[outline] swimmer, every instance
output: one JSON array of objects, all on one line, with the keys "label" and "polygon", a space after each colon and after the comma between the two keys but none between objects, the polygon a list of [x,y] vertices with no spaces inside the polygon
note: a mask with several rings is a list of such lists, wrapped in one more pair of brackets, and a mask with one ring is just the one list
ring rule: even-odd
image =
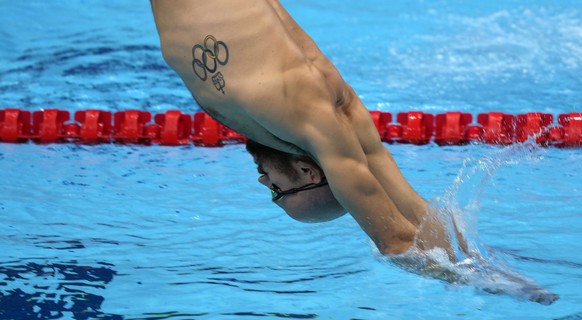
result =
[{"label": "swimmer", "polygon": [[427,213],[427,202],[418,195],[403,176],[391,154],[384,146],[368,111],[350,85],[345,82],[333,64],[326,58],[313,41],[292,18],[277,0],[150,0],[165,61],[180,77],[200,106],[211,116],[225,125],[249,138],[248,150],[253,155],[260,174],[259,181],[271,190],[273,202],[285,210],[294,219],[306,222],[328,221],[349,213],[384,255],[402,257],[411,252],[441,249],[454,261],[454,252],[443,222]]},{"label": "swimmer", "polygon": [[[306,220],[319,219],[316,208],[297,213],[307,208],[303,199],[315,193],[325,196],[321,210],[331,216],[348,212],[384,254],[398,254],[406,251],[412,246],[418,226],[426,212],[426,203],[412,188],[404,178],[391,155],[383,145],[369,113],[354,91],[343,79],[335,67],[322,53],[312,40],[289,15],[277,0],[221,0],[209,1],[187,0],[152,0],[151,3],[165,61],[179,75],[198,103],[207,113],[228,127],[263,145],[300,156],[308,156],[321,168],[327,183],[317,188],[282,197],[277,203],[293,216]],[[272,189],[286,190],[301,187],[305,181],[283,181],[264,163],[262,182]],[[305,178],[320,179],[315,175]],[[317,180],[308,183],[321,183]]]}]

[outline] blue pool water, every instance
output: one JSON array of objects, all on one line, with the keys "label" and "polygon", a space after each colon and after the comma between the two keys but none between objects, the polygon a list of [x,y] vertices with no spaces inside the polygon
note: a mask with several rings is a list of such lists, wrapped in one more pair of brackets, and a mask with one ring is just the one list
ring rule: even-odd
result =
[{"label": "blue pool water", "polygon": [[[0,144],[0,319],[261,319],[266,317],[300,319],[582,319],[582,193],[582,150],[483,146],[454,147],[387,145],[412,185],[427,199],[443,198],[459,176],[463,182],[456,198],[462,205],[477,197],[481,207],[466,218],[479,221],[480,238],[514,269],[561,296],[551,307],[501,295],[488,294],[471,286],[455,285],[405,272],[378,256],[367,238],[350,217],[319,225],[296,223],[270,203],[268,191],[256,182],[256,169],[241,145],[216,148],[104,145],[92,146],[64,145]],[[515,114],[535,110],[558,114],[582,109],[582,3],[572,0],[549,4],[538,0],[518,0],[468,4],[462,1],[342,1],[288,1],[284,4],[353,85],[369,109],[395,112],[414,109],[434,113],[456,109],[476,113],[496,110]],[[0,108],[15,107],[32,111],[42,108],[123,110],[133,108],[157,112],[177,108],[191,113],[200,110],[162,60],[148,1],[34,1],[16,3],[0,2]],[[491,162],[501,164],[495,172],[489,172]]]}]

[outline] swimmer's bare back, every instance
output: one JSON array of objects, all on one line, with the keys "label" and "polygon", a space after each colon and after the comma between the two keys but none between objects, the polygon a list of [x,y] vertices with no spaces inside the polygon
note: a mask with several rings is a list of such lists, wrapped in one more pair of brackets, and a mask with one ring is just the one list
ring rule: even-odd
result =
[{"label": "swimmer's bare back", "polygon": [[[152,0],[152,6],[161,41],[162,51],[167,62],[180,76],[195,98],[208,113],[224,124],[258,142],[294,153],[304,152],[291,143],[292,137],[288,137],[289,127],[301,122],[296,116],[300,108],[294,95],[302,95],[309,99],[308,90],[297,91],[298,87],[305,89],[305,83],[313,83],[313,79],[303,79],[304,69],[314,67],[285,26],[273,6],[274,2],[262,0],[234,1]],[[337,89],[326,88],[328,80],[320,78],[317,96],[324,92],[332,96]],[[276,126],[266,128],[273,118],[282,118]],[[318,69],[310,75],[322,76]]]},{"label": "swimmer's bare back", "polygon": [[[175,0],[153,1],[152,5],[165,60],[180,76],[200,105],[210,114],[224,124],[258,142],[285,151],[309,154],[320,164],[327,177],[335,197],[385,253],[402,252],[411,246],[416,229],[399,211],[369,167],[368,155],[387,155],[367,110],[331,64],[319,51],[313,42],[292,20],[276,0],[217,0],[213,1]],[[387,176],[394,170],[386,169]]]},{"label": "swimmer's bare back", "polygon": [[[222,123],[254,140],[277,149],[294,153],[306,153],[290,141],[296,139],[288,133],[299,130],[295,127],[304,123],[305,117],[315,116],[320,117],[325,111],[348,116],[350,122],[366,122],[349,124],[358,131],[359,139],[367,154],[382,147],[365,108],[333,65],[321,52],[312,40],[295,22],[276,0],[220,1],[170,0],[159,1],[153,0],[152,6],[165,60],[180,76],[195,98],[206,111]],[[275,126],[272,119],[279,119]],[[315,102],[324,99],[324,104]]]}]

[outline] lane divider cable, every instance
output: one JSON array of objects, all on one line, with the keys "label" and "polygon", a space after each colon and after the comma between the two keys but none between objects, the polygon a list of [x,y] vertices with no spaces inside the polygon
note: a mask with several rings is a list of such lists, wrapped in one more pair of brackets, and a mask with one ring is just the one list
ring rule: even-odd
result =
[{"label": "lane divider cable", "polygon": [[[89,144],[112,143],[149,145],[154,144],[172,146],[193,144],[197,146],[216,147],[232,144],[245,143],[246,137],[221,124],[204,112],[197,112],[192,115],[173,110],[153,115],[148,111],[130,110],[113,112],[93,109],[75,111],[72,120],[69,111],[56,109],[45,109],[32,112],[15,108],[0,109],[0,143],[22,143],[31,141],[35,143],[74,143]],[[433,142],[440,146],[474,144],[481,143],[502,145],[523,142],[532,136],[539,145],[561,147],[582,147],[582,112],[572,112],[559,115],[555,117],[551,114],[536,112],[515,115],[498,112],[480,113],[474,118],[472,114],[456,111],[441,113],[435,115],[418,111],[399,112],[395,118],[390,112],[370,111],[370,115],[383,142],[425,145]]]}]

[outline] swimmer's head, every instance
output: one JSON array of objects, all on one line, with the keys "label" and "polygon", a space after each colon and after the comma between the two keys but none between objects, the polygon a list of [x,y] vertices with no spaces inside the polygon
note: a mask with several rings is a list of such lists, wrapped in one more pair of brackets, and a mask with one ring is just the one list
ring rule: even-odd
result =
[{"label": "swimmer's head", "polygon": [[345,214],[346,212],[333,195],[322,170],[312,159],[306,156],[295,155],[279,151],[250,140],[247,143],[247,150],[253,157],[260,173],[259,182],[272,190],[272,201],[282,208],[293,219],[303,222],[320,222],[332,220]]}]

